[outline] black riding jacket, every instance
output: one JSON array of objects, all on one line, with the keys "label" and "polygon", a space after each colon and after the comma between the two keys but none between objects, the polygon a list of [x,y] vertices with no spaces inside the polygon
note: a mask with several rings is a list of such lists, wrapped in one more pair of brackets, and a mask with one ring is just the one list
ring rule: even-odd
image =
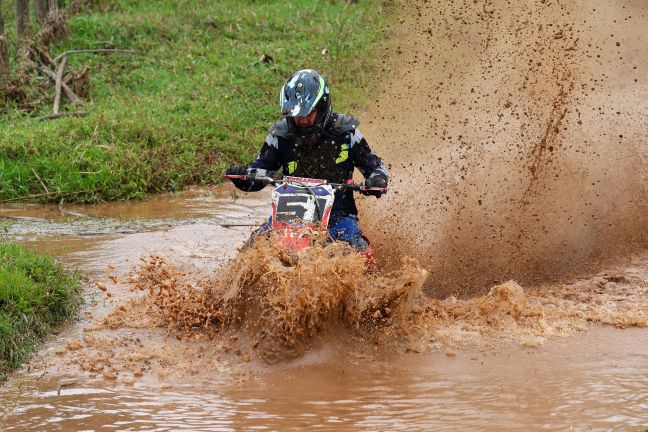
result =
[{"label": "black riding jacket", "polygon": [[[289,127],[285,119],[272,126],[257,158],[249,167],[276,171],[281,168],[284,175],[321,179],[336,183],[344,183],[348,180],[352,179],[354,168],[358,168],[365,178],[378,176],[388,180],[388,170],[379,157],[372,152],[358,127],[358,121],[349,116],[334,113],[331,120],[320,133],[302,137],[292,131],[299,129]],[[352,190],[346,190],[335,198],[332,213],[357,214]],[[262,190],[265,184],[258,182],[251,182],[243,180],[235,180],[234,183],[239,189],[250,192]]]}]

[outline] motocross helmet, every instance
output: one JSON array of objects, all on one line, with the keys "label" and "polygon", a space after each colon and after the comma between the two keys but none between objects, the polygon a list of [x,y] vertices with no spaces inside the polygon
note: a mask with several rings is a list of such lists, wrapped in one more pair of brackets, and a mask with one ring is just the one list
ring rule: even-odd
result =
[{"label": "motocross helmet", "polygon": [[[283,86],[280,93],[280,106],[281,114],[285,116],[289,126],[292,131],[300,135],[308,135],[319,132],[326,126],[330,119],[332,114],[332,105],[330,99],[330,94],[328,85],[325,79],[319,72],[309,69],[306,69],[295,72]],[[294,121],[294,117],[303,117],[308,116],[314,109],[318,110],[315,122],[312,127],[298,127]]]}]

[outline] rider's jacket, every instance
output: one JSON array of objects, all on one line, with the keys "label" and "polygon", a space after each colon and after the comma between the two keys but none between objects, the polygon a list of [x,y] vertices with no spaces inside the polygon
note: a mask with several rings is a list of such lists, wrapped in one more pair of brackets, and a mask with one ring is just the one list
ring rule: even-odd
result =
[{"label": "rider's jacket", "polygon": [[[298,128],[289,128],[286,118],[272,126],[257,158],[249,167],[277,171],[281,169],[284,175],[322,179],[337,183],[343,183],[352,178],[354,167],[358,168],[365,178],[379,176],[387,180],[389,171],[379,157],[372,152],[358,127],[358,121],[349,116],[336,113],[320,133],[299,137]],[[357,211],[351,190],[345,190],[335,199],[332,211],[356,215]],[[259,182],[237,180],[233,183],[240,189],[251,192],[261,190],[265,185]]]}]

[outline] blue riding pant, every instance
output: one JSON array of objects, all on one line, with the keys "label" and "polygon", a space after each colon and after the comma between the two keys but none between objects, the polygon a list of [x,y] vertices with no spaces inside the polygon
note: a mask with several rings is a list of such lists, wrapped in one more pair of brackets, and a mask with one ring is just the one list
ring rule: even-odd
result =
[{"label": "blue riding pant", "polygon": [[[359,226],[357,216],[353,214],[337,213],[333,213],[330,218],[329,223],[329,234],[333,239],[343,241],[348,243],[358,250],[362,251],[368,248],[369,244],[363,235]],[[266,221],[256,230],[252,233],[247,243],[248,248],[252,245],[258,236],[268,233],[271,229],[272,221],[272,216]]]}]

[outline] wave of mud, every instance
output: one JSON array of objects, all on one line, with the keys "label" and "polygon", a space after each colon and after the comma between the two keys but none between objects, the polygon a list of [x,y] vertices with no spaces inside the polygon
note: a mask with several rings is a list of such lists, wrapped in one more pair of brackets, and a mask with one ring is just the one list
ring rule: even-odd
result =
[{"label": "wave of mud", "polygon": [[367,273],[366,258],[357,253],[347,244],[337,242],[305,249],[295,254],[288,254],[272,246],[272,239],[260,239],[251,249],[243,251],[215,276],[193,282],[175,266],[158,257],[152,257],[143,265],[131,282],[134,290],[145,291],[146,295],[121,306],[104,320],[104,325],[111,328],[123,326],[141,327],[163,325],[178,336],[188,338],[214,337],[226,329],[236,329],[258,356],[268,363],[299,356],[312,346],[320,334],[335,328],[343,327],[372,340],[401,332],[409,325],[400,318],[409,318],[422,300],[422,289],[427,273],[414,259],[404,258],[398,271],[382,274]]},{"label": "wave of mud", "polygon": [[507,341],[518,342],[523,346],[530,347],[539,345],[549,338],[559,336],[566,336],[588,328],[589,323],[611,324],[619,328],[648,326],[648,292],[642,279],[636,279],[632,282],[622,276],[601,276],[591,280],[566,286],[548,287],[526,291],[513,280],[493,287],[487,295],[467,300],[459,300],[452,296],[444,300],[429,299],[425,312],[420,319],[421,325],[426,329],[425,334],[432,336],[432,340],[441,346],[449,346],[465,342],[482,346],[497,346]]},{"label": "wave of mud", "polygon": [[[324,348],[328,344],[345,347],[349,355],[378,351],[419,352],[444,350],[452,356],[455,349],[494,348],[511,344],[534,347],[553,337],[565,336],[587,329],[592,322],[622,327],[648,326],[648,276],[643,268],[625,269],[623,274],[604,274],[569,285],[554,285],[527,290],[513,281],[492,287],[486,295],[464,300],[452,296],[440,301],[422,293],[427,274],[414,259],[405,258],[399,271],[383,274],[366,273],[364,258],[340,243],[305,249],[296,256],[286,255],[261,239],[252,249],[243,251],[212,276],[196,280],[169,261],[157,256],[145,259],[129,282],[132,290],[144,294],[127,301],[86,329],[83,340],[73,340],[56,354],[70,356],[70,362],[88,373],[129,383],[154,370],[160,375],[235,374],[233,367],[241,367],[257,357],[267,364],[293,359],[309,351]],[[151,338],[152,332],[161,331],[157,342]],[[233,354],[239,360],[228,364],[226,359]]]}]

